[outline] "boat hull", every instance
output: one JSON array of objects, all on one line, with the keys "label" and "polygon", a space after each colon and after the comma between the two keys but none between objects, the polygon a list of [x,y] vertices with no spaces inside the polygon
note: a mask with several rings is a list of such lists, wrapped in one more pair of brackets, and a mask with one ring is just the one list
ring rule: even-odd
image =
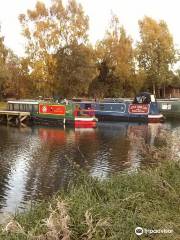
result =
[{"label": "boat hull", "polygon": [[33,124],[37,125],[50,126],[62,126],[64,125],[64,121],[63,118],[54,118],[42,116],[31,116],[30,122]]},{"label": "boat hull", "polygon": [[77,128],[96,128],[97,126],[97,121],[94,120],[90,121],[76,120],[75,121],[74,125],[76,129]]},{"label": "boat hull", "polygon": [[148,123],[160,123],[165,121],[165,117],[161,114],[157,115],[148,115]]}]

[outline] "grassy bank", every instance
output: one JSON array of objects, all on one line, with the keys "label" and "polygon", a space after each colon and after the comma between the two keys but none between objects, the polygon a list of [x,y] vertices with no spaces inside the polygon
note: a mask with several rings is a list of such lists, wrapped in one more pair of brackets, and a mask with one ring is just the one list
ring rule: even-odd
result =
[{"label": "grassy bank", "polygon": [[6,109],[7,105],[7,103],[5,102],[0,102],[0,110],[2,110]]},{"label": "grassy bank", "polygon": [[[104,239],[114,240],[153,239],[179,239],[180,233],[180,223],[179,219],[180,213],[180,163],[177,161],[169,161],[160,164],[156,169],[141,170],[137,173],[121,173],[110,178],[110,179],[101,181],[87,176],[83,174],[79,176],[73,185],[71,184],[67,192],[60,193],[48,202],[42,202],[32,207],[31,210],[23,214],[16,215],[7,225],[3,226],[0,235],[0,240],[19,239],[17,240],[26,239],[61,239],[66,240],[95,239],[99,240]],[[148,229],[173,229],[173,233],[148,235],[143,234],[139,239],[135,234],[134,229],[138,226]]]}]

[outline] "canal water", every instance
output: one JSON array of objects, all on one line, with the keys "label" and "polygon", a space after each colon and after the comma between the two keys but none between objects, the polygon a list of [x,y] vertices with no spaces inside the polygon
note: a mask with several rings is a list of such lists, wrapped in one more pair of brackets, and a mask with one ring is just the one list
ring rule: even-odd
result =
[{"label": "canal water", "polygon": [[0,126],[0,223],[8,213],[13,213],[17,210],[22,209],[34,200],[43,199],[47,198],[60,189],[66,187],[68,183],[72,180],[74,171],[74,163],[81,168],[86,170],[90,175],[102,178],[106,178],[115,172],[124,171],[133,171],[140,167],[151,164],[151,160],[145,161],[140,153],[140,146],[143,138],[147,144],[156,145],[158,138],[162,131],[180,132],[180,122],[178,123],[154,124],[106,123],[99,123],[97,129],[70,129],[43,127],[31,127],[18,128],[7,126]]}]

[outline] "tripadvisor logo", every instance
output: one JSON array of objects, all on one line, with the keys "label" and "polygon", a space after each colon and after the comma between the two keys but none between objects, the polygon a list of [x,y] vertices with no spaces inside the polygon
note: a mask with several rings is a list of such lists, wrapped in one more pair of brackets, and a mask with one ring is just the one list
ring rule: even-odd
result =
[{"label": "tripadvisor logo", "polygon": [[136,227],[135,230],[135,234],[139,236],[143,234],[143,228],[139,227]]},{"label": "tripadvisor logo", "polygon": [[173,229],[165,229],[167,228],[161,229],[148,229],[144,228],[144,229],[141,227],[136,227],[135,229],[135,233],[138,237],[139,236],[143,234],[147,235],[148,234],[171,234],[173,233]]}]

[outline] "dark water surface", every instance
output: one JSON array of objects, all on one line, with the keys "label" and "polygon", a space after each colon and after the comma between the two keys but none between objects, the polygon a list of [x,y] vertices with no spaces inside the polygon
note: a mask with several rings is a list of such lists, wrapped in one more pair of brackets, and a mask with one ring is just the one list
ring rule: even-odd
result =
[{"label": "dark water surface", "polygon": [[143,137],[146,143],[154,145],[161,131],[167,130],[173,132],[180,132],[180,122],[178,123],[154,124],[105,123],[99,123],[97,129],[70,129],[42,127],[22,128],[17,128],[5,126],[0,126],[0,222],[8,212],[12,213],[18,208],[22,208],[33,200],[45,198],[51,195],[61,188],[66,186],[73,176],[73,169],[70,162],[73,161],[79,165],[93,176],[97,176],[103,178],[107,177],[113,173],[124,170],[131,171],[143,166],[150,164],[139,155],[140,141]]}]

